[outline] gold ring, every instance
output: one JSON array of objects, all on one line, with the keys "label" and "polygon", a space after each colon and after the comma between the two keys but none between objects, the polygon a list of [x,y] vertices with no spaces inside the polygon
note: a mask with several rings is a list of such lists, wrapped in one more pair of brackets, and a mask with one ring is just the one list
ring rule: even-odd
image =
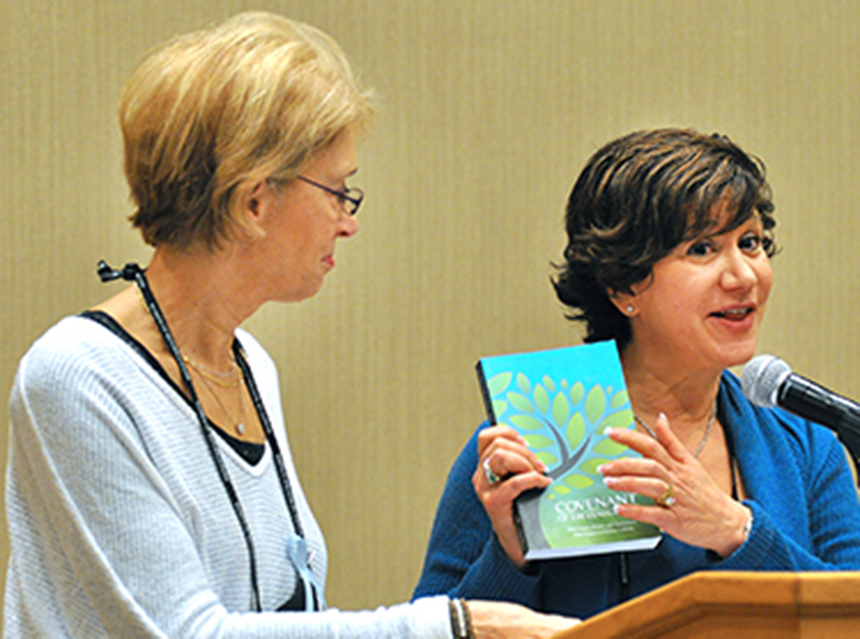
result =
[{"label": "gold ring", "polygon": [[655,505],[664,508],[669,508],[676,502],[673,489],[670,484],[667,489],[659,498],[655,498],[654,501]]}]

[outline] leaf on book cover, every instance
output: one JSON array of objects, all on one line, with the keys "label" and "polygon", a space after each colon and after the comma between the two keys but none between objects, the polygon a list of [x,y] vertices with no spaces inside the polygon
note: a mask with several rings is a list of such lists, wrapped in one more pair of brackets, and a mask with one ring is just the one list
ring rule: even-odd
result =
[{"label": "leaf on book cover", "polygon": [[599,430],[602,433],[607,427],[618,428],[627,428],[633,423],[633,415],[632,411],[628,409],[624,409],[610,414],[603,421]]},{"label": "leaf on book cover", "polygon": [[594,446],[594,452],[603,455],[613,457],[617,456],[626,450],[627,450],[627,447],[612,440],[607,437]]},{"label": "leaf on book cover", "polygon": [[505,391],[510,384],[513,377],[513,372],[504,372],[493,376],[487,381],[487,386],[491,397],[496,397]]},{"label": "leaf on book cover", "polygon": [[544,423],[538,419],[529,415],[520,415],[511,416],[508,421],[517,428],[521,428],[529,431],[544,428]]},{"label": "leaf on book cover", "polygon": [[555,381],[550,377],[548,375],[544,375],[542,382],[547,389],[551,393],[556,393],[556,388]]},{"label": "leaf on book cover", "polygon": [[592,485],[595,482],[590,478],[584,475],[577,473],[573,473],[564,478],[564,483],[565,483],[574,488],[579,489],[586,488]]},{"label": "leaf on book cover", "polygon": [[571,449],[575,450],[585,437],[585,421],[581,413],[577,412],[573,416],[567,426],[566,434],[567,442]]},{"label": "leaf on book cover", "polygon": [[599,476],[597,468],[602,465],[609,462],[611,460],[604,458],[596,457],[588,460],[584,462],[580,465],[580,470],[584,471],[591,474],[595,476]]},{"label": "leaf on book cover", "polygon": [[535,450],[536,449],[548,448],[552,446],[554,441],[542,435],[524,435],[523,437],[531,449]]},{"label": "leaf on book cover", "polygon": [[517,386],[524,395],[529,395],[531,391],[531,383],[528,377],[521,372],[517,374],[516,380]]},{"label": "leaf on book cover", "polygon": [[546,389],[540,384],[536,384],[534,388],[533,399],[536,406],[539,412],[544,413],[548,412],[550,401],[549,396]]},{"label": "leaf on book cover", "polygon": [[493,414],[494,416],[502,415],[507,409],[508,403],[503,400],[492,400]]},{"label": "leaf on book cover", "polygon": [[598,423],[605,413],[607,403],[605,393],[603,387],[596,383],[589,392],[586,398],[585,405],[586,418],[590,424],[594,425]]},{"label": "leaf on book cover", "polygon": [[569,395],[571,400],[571,404],[575,406],[579,404],[582,400],[585,394],[584,384],[580,381],[578,381],[570,388]]},{"label": "leaf on book cover", "polygon": [[534,406],[528,397],[514,391],[508,392],[506,397],[510,403],[516,410],[527,413],[531,413],[535,412]]},{"label": "leaf on book cover", "polygon": [[566,423],[570,414],[570,405],[566,395],[562,393],[558,393],[552,403],[552,412],[555,423],[561,425]]},{"label": "leaf on book cover", "polygon": [[610,408],[615,409],[619,408],[623,406],[627,403],[629,398],[626,390],[622,390],[612,396],[610,403]]},{"label": "leaf on book cover", "polygon": [[550,453],[546,452],[537,452],[536,457],[546,465],[549,467],[553,466],[559,462],[558,458],[554,455]]}]

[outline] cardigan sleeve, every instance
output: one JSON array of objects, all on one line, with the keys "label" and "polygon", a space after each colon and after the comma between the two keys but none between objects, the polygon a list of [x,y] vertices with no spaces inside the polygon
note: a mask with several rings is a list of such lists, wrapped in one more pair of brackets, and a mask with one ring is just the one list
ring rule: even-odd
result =
[{"label": "cardigan sleeve", "polygon": [[763,408],[752,405],[744,396],[738,378],[729,372],[724,375],[722,388],[728,425],[737,444],[738,459],[748,496],[747,506],[753,511],[753,526],[747,541],[735,553],[718,564],[719,569],[736,570],[773,570],[790,571],[855,570],[860,568],[860,507],[856,488],[843,447],[830,429],[802,419],[779,408]]},{"label": "cardigan sleeve", "polygon": [[521,571],[509,560],[497,539],[489,519],[473,488],[471,478],[477,465],[477,431],[468,442],[456,460],[450,472],[437,511],[421,577],[413,594],[413,598],[442,594],[459,597],[509,601],[534,606],[533,597],[539,581],[539,573],[531,574]]},{"label": "cardigan sleeve", "polygon": [[[811,457],[808,462],[808,469],[804,494],[800,494],[793,500],[791,495],[783,495],[786,500],[793,501],[796,509],[796,525],[805,520],[808,531],[808,543],[805,536],[779,525],[764,506],[753,498],[744,502],[753,512],[753,526],[747,541],[731,556],[720,562],[719,569],[736,570],[806,571],[860,570],[860,508],[851,473],[842,447],[829,432],[816,432],[817,428],[809,424]],[[779,491],[779,483],[774,481],[773,490]]]}]

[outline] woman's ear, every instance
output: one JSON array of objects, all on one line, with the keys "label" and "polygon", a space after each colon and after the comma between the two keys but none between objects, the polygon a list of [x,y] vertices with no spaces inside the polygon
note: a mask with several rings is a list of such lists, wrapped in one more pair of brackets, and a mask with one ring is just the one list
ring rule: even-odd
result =
[{"label": "woman's ear", "polygon": [[239,196],[238,214],[236,222],[246,240],[252,240],[264,236],[263,222],[266,212],[266,198],[269,188],[264,182],[260,182]]},{"label": "woman's ear", "polygon": [[622,314],[629,318],[631,318],[638,314],[638,309],[636,305],[636,297],[635,293],[623,293],[615,291],[616,292],[609,292],[609,299],[618,309]]},{"label": "woman's ear", "polygon": [[253,218],[259,218],[261,215],[261,198],[264,187],[266,188],[265,184],[261,182],[255,185],[245,197],[245,203],[244,207],[246,215],[247,215]]}]

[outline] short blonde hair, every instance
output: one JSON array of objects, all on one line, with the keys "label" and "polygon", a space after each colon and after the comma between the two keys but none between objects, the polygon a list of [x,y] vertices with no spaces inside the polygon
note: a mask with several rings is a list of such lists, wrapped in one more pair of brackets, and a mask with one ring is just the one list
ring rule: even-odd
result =
[{"label": "short blonde hair", "polygon": [[310,26],[264,12],[239,13],[221,25],[176,38],[151,53],[130,76],[121,95],[119,114],[124,143],[124,166],[136,212],[129,218],[150,245],[168,244],[184,248],[200,240],[211,249],[236,236],[236,206],[262,181],[288,182],[296,178],[313,156],[346,130],[360,135],[368,129],[374,116],[370,93],[360,88],[341,49],[330,37]]}]

